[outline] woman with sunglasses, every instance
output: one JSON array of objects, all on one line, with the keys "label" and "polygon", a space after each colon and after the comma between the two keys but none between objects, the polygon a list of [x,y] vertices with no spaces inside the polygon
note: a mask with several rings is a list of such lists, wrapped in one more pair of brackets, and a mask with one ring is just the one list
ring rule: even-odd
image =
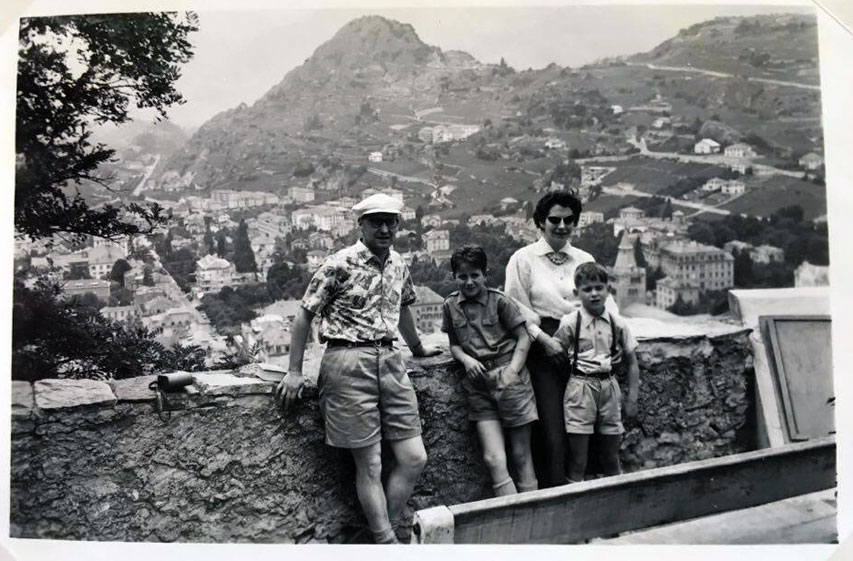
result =
[{"label": "woman with sunglasses", "polygon": [[539,240],[516,251],[510,258],[506,268],[505,293],[519,303],[527,319],[528,333],[534,342],[528,355],[527,364],[538,406],[539,422],[533,433],[533,458],[541,488],[566,484],[565,457],[566,450],[563,408],[563,398],[568,378],[567,357],[560,346],[552,337],[562,317],[578,308],[581,304],[573,294],[575,268],[582,263],[595,260],[592,255],[571,245],[569,240],[573,229],[577,224],[582,210],[582,202],[567,190],[546,193],[538,202],[533,215],[534,223],[542,234]]}]

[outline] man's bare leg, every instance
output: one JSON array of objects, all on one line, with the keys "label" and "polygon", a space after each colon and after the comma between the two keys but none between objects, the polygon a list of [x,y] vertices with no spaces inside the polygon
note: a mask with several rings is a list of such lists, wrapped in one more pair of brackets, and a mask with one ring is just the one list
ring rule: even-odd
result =
[{"label": "man's bare leg", "polygon": [[386,483],[387,513],[392,525],[396,527],[405,526],[397,536],[408,532],[409,524],[403,524],[402,518],[406,504],[411,495],[415,485],[423,470],[427,460],[427,456],[421,436],[417,436],[407,439],[388,442],[395,459],[395,464],[389,475]]},{"label": "man's bare leg", "polygon": [[382,485],[381,476],[382,467],[381,460],[381,443],[378,442],[369,446],[351,450],[356,466],[356,490],[360,504],[368,522],[368,526],[374,536],[375,543],[396,543],[389,519],[385,492]]}]

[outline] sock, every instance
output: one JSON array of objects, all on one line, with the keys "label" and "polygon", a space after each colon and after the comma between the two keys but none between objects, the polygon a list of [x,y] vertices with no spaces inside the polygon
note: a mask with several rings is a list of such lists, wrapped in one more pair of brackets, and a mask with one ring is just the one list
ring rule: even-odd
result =
[{"label": "sock", "polygon": [[493,489],[496,496],[502,496],[516,494],[517,492],[515,485],[512,479],[509,477],[501,482],[497,483],[493,485]]},{"label": "sock", "polygon": [[391,527],[387,527],[381,530],[372,530],[375,544],[395,544],[399,543],[397,540],[393,530]]},{"label": "sock", "polygon": [[412,535],[412,527],[410,523],[407,523],[402,517],[392,522],[392,529],[398,541],[403,544],[407,544],[411,543]]},{"label": "sock", "polygon": [[535,479],[533,479],[529,482],[522,482],[520,481],[517,485],[518,492],[522,493],[535,490],[538,490],[538,481]]}]

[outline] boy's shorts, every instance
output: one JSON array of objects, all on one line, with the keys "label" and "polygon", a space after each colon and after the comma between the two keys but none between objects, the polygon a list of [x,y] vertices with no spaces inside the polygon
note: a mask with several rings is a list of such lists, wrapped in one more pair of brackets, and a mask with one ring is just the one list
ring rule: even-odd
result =
[{"label": "boy's shorts", "polygon": [[564,415],[566,432],[570,434],[587,434],[620,435],[624,433],[624,429],[621,418],[621,390],[615,377],[611,375],[607,378],[588,377],[581,375],[572,375],[569,380],[564,399]]},{"label": "boy's shorts", "polygon": [[484,375],[485,383],[472,381],[467,374],[463,376],[461,383],[468,399],[469,409],[468,419],[472,421],[500,420],[502,425],[509,428],[522,426],[538,419],[537,407],[529,375],[525,366],[517,376],[506,370],[506,364],[486,371]]},{"label": "boy's shorts", "polygon": [[318,383],[320,407],[325,419],[326,444],[336,447],[354,449],[370,446],[383,438],[387,440],[403,440],[422,434],[415,391],[405,370],[400,351],[395,347],[335,347],[326,349],[321,362]]}]

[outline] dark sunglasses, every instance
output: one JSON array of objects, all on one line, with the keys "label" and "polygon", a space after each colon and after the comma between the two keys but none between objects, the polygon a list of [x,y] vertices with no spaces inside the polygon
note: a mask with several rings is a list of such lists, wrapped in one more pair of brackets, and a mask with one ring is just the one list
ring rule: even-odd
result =
[{"label": "dark sunglasses", "polygon": [[373,228],[380,229],[383,225],[393,229],[397,227],[399,223],[399,217],[394,217],[382,218],[369,215],[365,217],[369,225]]},{"label": "dark sunglasses", "polygon": [[571,216],[561,217],[553,216],[549,216],[546,218],[548,222],[554,225],[558,225],[561,221],[567,226],[573,226],[575,218],[572,214]]}]

